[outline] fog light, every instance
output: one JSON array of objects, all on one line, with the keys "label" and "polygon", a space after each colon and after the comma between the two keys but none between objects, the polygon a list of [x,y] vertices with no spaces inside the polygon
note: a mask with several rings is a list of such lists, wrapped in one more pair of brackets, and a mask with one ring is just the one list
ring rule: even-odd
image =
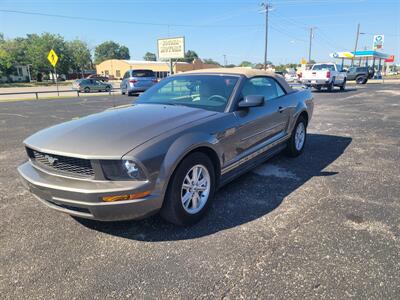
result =
[{"label": "fog light", "polygon": [[150,191],[143,191],[145,192],[141,192],[132,194],[122,195],[108,196],[102,197],[102,200],[106,202],[111,202],[127,200],[131,200],[138,199],[148,196],[150,193]]}]

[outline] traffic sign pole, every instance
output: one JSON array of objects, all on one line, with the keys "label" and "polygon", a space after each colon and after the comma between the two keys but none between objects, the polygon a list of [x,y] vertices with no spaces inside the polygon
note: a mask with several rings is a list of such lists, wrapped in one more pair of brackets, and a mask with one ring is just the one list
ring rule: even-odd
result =
[{"label": "traffic sign pole", "polygon": [[56,84],[57,94],[59,97],[59,89],[58,84],[57,73],[55,65],[54,68],[55,80]]}]

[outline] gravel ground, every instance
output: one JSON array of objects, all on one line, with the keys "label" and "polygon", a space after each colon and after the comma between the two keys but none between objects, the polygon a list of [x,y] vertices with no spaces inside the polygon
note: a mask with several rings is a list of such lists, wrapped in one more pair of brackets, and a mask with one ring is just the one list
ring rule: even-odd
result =
[{"label": "gravel ground", "polygon": [[77,117],[100,111],[111,106],[129,103],[133,99],[121,96],[106,96],[44,101],[27,101],[0,103],[0,290],[1,299],[48,298],[66,299],[157,298],[323,298],[398,299],[400,292],[400,183],[399,170],[400,148],[400,92],[398,86],[387,84],[350,88],[344,93],[315,92],[315,113],[310,125],[305,153],[294,160],[280,155],[234,181],[219,191],[211,210],[204,220],[190,228],[181,228],[165,223],[158,215],[142,221],[103,223],[77,219],[52,211],[41,204],[23,188],[18,179],[16,168],[26,157],[21,141],[39,129]]}]

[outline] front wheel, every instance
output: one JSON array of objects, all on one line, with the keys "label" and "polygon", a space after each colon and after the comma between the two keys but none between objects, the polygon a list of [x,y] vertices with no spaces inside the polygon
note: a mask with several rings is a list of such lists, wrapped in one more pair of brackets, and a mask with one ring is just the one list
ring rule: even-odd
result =
[{"label": "front wheel", "polygon": [[215,189],[215,171],[212,163],[208,156],[200,152],[196,152],[186,157],[179,165],[172,176],[169,183],[163,205],[160,212],[162,217],[166,220],[177,225],[184,226],[190,225],[196,223],[201,219],[208,209],[212,200]]},{"label": "front wheel", "polygon": [[334,77],[331,82],[329,84],[327,88],[328,92],[332,92],[334,88],[334,79],[335,81]]},{"label": "front wheel", "polygon": [[365,81],[366,83],[366,78],[363,76],[358,76],[356,79],[356,83],[359,84],[364,84]]},{"label": "front wheel", "polygon": [[89,87],[85,87],[84,90],[85,93],[89,93],[90,92],[90,88]]},{"label": "front wheel", "polygon": [[287,143],[286,153],[291,157],[295,157],[299,155],[303,152],[305,143],[306,141],[307,134],[306,130],[307,124],[306,120],[302,117],[299,117],[293,130],[290,138]]}]

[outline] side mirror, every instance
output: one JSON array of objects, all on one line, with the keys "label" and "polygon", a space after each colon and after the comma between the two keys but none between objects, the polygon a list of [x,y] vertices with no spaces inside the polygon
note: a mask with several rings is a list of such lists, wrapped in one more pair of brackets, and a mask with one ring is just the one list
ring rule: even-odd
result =
[{"label": "side mirror", "polygon": [[255,107],[260,106],[264,104],[264,96],[260,95],[248,95],[242,100],[238,103],[238,107],[241,108]]}]

